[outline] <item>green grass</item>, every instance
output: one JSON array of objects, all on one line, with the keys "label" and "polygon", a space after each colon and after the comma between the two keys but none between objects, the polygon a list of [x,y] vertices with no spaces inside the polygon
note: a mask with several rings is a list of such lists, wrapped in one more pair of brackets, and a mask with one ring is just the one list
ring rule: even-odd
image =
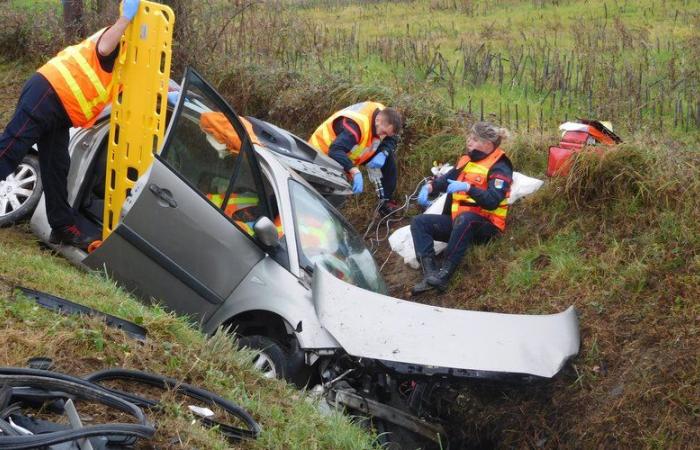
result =
[{"label": "green grass", "polygon": [[[0,326],[3,331],[0,335],[0,365],[22,367],[30,357],[41,356],[53,358],[57,370],[79,376],[109,367],[133,368],[166,375],[212,390],[248,409],[260,423],[264,431],[258,441],[241,444],[236,448],[365,449],[373,446],[371,437],[339,413],[323,418],[313,403],[306,400],[305,395],[279,381],[262,379],[250,366],[250,353],[238,352],[229,336],[222,334],[207,338],[185,321],[157,308],[144,306],[112,282],[95,273],[90,274],[71,266],[64,260],[41,248],[25,228],[0,229]],[[51,293],[140,324],[148,329],[148,340],[142,344],[94,319],[58,315],[41,308],[11,289],[19,285]],[[159,426],[153,445],[167,447],[174,436],[179,436],[183,443],[182,448],[228,449],[230,444],[214,431],[191,425],[192,417],[176,400],[165,414],[158,414],[152,417]]]},{"label": "green grass", "polygon": [[[454,85],[452,106],[466,109],[471,98],[473,111],[480,114],[483,100],[485,114],[494,114],[499,122],[515,123],[514,104],[520,105],[520,123],[527,127],[526,104],[531,108],[530,126],[539,127],[539,112],[547,124],[581,115],[597,114],[618,121],[616,125],[627,128],[624,104],[627,100],[620,89],[606,89],[607,77],[643,65],[653,96],[674,95],[667,88],[657,91],[669,76],[668,67],[672,62],[688,84],[677,93],[695,107],[698,86],[692,80],[697,69],[698,4],[686,1],[656,2],[652,0],[611,4],[605,0],[554,2],[542,2],[543,6],[535,7],[528,1],[485,2],[417,1],[403,2],[307,2],[297,10],[302,17],[314,23],[322,37],[340,33],[350,39],[360,52],[331,52],[330,64],[343,67],[353,65],[352,71],[362,68],[363,79],[371,83],[389,82],[396,77],[418,76],[433,84],[447,98],[450,84]],[[599,85],[595,88],[591,112],[586,92],[570,93],[556,89],[553,94],[530,83],[510,83],[512,55],[518,54],[521,48],[532,52],[542,72],[545,52],[560,58],[576,56],[576,65],[583,64],[590,68]],[[425,71],[427,60],[421,62],[422,72],[417,70],[416,61],[401,55],[409,45],[430,49],[429,56],[439,51],[451,69],[464,63],[463,49],[485,48],[499,60],[498,54],[504,56],[503,69],[506,81],[503,85],[496,80],[497,71],[492,71],[485,83],[470,83],[472,73],[467,73],[467,83],[461,82],[461,74],[453,84],[446,72]],[[601,48],[589,49],[585,39],[602,37]],[[466,59],[471,63],[483,65],[485,53],[477,53]],[[664,115],[667,124],[674,117],[668,106]],[[642,115],[653,114],[647,104]],[[608,92],[618,98],[605,98]],[[614,70],[608,65],[613,57]],[[680,48],[680,53],[668,49]],[[612,102],[620,107],[609,107]]]}]

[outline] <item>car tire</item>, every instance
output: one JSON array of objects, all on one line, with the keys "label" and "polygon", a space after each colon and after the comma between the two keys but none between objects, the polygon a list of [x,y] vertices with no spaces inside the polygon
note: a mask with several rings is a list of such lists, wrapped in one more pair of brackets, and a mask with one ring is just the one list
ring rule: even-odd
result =
[{"label": "car tire", "polygon": [[253,361],[253,367],[261,371],[265,378],[287,379],[287,369],[289,362],[289,356],[280,345],[271,339],[260,335],[254,335],[252,336],[246,336],[238,337],[237,341],[239,348],[246,348],[258,352]]},{"label": "car tire", "polygon": [[13,174],[8,176],[6,180],[0,182],[0,228],[14,224],[30,217],[34,211],[40,199],[43,192],[43,187],[41,179],[38,159],[36,155],[28,154],[24,158]]}]

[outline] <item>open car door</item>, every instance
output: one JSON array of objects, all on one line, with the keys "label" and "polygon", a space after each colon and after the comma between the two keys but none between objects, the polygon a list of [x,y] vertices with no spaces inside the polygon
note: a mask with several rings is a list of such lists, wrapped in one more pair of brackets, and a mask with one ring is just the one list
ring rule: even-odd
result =
[{"label": "open car door", "polygon": [[346,352],[355,357],[373,359],[396,371],[418,375],[432,375],[471,378],[550,378],[557,374],[568,360],[578,353],[580,343],[578,321],[573,306],[558,315],[516,315],[449,309],[409,302],[362,289],[337,279],[318,264],[314,271],[313,298],[320,322],[341,345]]},{"label": "open car door", "polygon": [[[140,177],[133,191],[123,207],[119,224],[102,245],[85,259],[84,264],[94,268],[105,268],[112,277],[136,291],[140,296],[161,301],[169,308],[203,321],[218,308],[255,265],[265,255],[254,239],[252,229],[256,220],[264,216],[271,217],[269,203],[249,137],[232,108],[193,70],[187,70],[181,96],[170,123],[162,152],[157,155],[149,171]],[[216,134],[213,126],[224,134]]]}]

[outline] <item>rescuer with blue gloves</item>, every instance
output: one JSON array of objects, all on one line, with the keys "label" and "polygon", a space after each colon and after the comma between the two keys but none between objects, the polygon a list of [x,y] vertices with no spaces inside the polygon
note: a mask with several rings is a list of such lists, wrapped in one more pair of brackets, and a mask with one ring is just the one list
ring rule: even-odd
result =
[{"label": "rescuer with blue gloves", "polygon": [[[500,147],[501,142],[508,137],[508,131],[487,122],[478,122],[472,128],[467,141],[467,152],[450,172],[424,185],[418,194],[418,203],[426,208],[430,205],[429,194],[443,192],[449,194],[442,214],[422,214],[412,218],[411,231],[416,255],[420,262],[425,277],[413,288],[413,294],[419,294],[433,289],[446,290],[450,279],[468,249],[471,245],[485,242],[502,233],[505,228],[513,169],[511,162]],[[438,271],[434,247],[434,240],[448,243],[442,268]]]},{"label": "rescuer with blue gloves", "polygon": [[385,215],[395,211],[396,205],[392,199],[397,183],[397,166],[395,156],[398,141],[397,136],[402,130],[402,117],[396,109],[384,107],[381,103],[367,101],[350,106],[337,112],[318,127],[309,140],[309,144],[338,162],[352,179],[354,195],[363,192],[364,186],[363,176],[358,166],[366,164],[369,169],[380,169],[382,174],[383,197],[380,212]]},{"label": "rescuer with blue gloves", "polygon": [[99,31],[79,44],[66,48],[40,68],[24,85],[15,113],[0,137],[0,182],[14,173],[31,147],[37,143],[41,178],[43,184],[48,221],[52,229],[50,241],[57,244],[64,244],[85,248],[98,237],[87,236],[78,226],[74,212],[68,202],[67,181],[70,165],[70,158],[68,150],[70,127],[88,128],[93,125],[102,111],[112,100],[112,73],[119,50],[119,43],[128,25],[137,14],[140,0],[123,0],[121,17],[110,27]]}]

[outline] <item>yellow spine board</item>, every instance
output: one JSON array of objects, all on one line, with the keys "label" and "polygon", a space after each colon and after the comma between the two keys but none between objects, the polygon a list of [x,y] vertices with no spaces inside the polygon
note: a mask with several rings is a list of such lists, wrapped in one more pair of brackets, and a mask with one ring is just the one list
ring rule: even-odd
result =
[{"label": "yellow spine board", "polygon": [[148,170],[153,161],[153,154],[161,149],[166,127],[167,97],[171,66],[173,29],[175,17],[173,11],[167,6],[148,1],[141,1],[138,13],[122,38],[119,56],[115,65],[113,87],[114,91],[109,135],[103,227],[103,239],[107,238],[117,226],[123,204],[138,178]]}]

